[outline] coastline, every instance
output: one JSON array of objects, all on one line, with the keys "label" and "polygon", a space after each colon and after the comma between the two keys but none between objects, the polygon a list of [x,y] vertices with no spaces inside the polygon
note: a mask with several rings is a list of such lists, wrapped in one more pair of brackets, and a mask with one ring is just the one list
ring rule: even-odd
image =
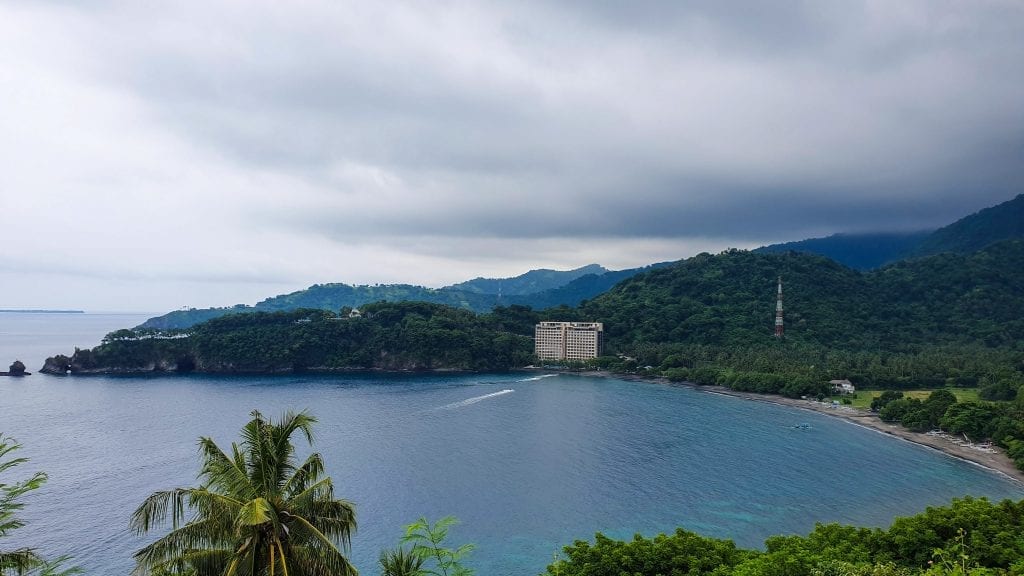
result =
[{"label": "coastline", "polygon": [[1000,447],[993,447],[991,453],[958,444],[948,438],[911,431],[899,425],[881,421],[878,416],[868,411],[845,406],[837,406],[812,400],[796,399],[774,395],[737,391],[721,386],[703,386],[687,382],[673,382],[661,377],[650,377],[616,374],[600,371],[588,371],[577,373],[586,376],[608,377],[673,386],[685,387],[709,393],[724,395],[746,400],[762,402],[806,410],[843,420],[849,423],[910,442],[937,450],[949,456],[975,464],[1007,477],[1024,486],[1024,471],[1019,470]]}]

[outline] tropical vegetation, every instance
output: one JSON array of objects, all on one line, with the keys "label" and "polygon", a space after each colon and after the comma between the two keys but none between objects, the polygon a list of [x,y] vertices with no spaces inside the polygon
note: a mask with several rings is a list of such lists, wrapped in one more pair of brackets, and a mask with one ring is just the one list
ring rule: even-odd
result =
[{"label": "tropical vegetation", "polygon": [[136,576],[152,575],[227,576],[341,576],[358,574],[345,555],[356,527],[354,504],[335,497],[332,480],[324,475],[324,464],[318,452],[299,460],[291,437],[299,433],[312,446],[314,417],[304,412],[287,412],[276,422],[255,411],[241,432],[241,444],[233,443],[229,451],[222,450],[211,438],[201,437],[199,443],[202,461],[200,486],[158,491],[146,499],[132,515],[131,525],[138,534],[145,534],[169,522],[171,530],[136,553]]},{"label": "tropical vegetation", "polygon": [[955,500],[949,506],[929,508],[917,516],[896,519],[888,529],[819,524],[808,536],[775,536],[766,540],[764,550],[740,549],[730,540],[709,538],[681,529],[672,534],[645,538],[639,535],[628,541],[619,541],[597,534],[593,542],[577,541],[564,549],[564,555],[546,568],[548,576],[666,576],[671,575],[756,576],[855,576],[970,575],[974,576],[1015,575],[1024,573],[1024,502],[1005,501],[998,503],[968,497]]},{"label": "tropical vegetation", "polygon": [[499,370],[529,364],[532,357],[532,342],[529,337],[507,331],[500,315],[477,316],[471,312],[440,305],[417,302],[381,303],[364,306],[359,317],[350,317],[347,309],[339,313],[305,309],[288,312],[232,314],[200,324],[187,333],[124,329],[108,335],[101,345],[91,350],[77,350],[71,358],[55,358],[50,364],[63,374],[63,366],[70,366],[73,372],[106,371],[138,372],[142,371],[267,372],[349,369],[420,370],[442,369]]},{"label": "tropical vegetation", "polygon": [[[46,473],[36,472],[19,481],[10,482],[6,477],[16,467],[27,462],[26,458],[12,456],[22,446],[12,438],[0,433],[0,539],[10,536],[11,532],[23,527],[26,523],[17,517],[17,513],[24,508],[23,496],[41,487],[47,479]],[[77,568],[61,568],[67,560],[65,556],[49,562],[40,555],[36,549],[24,546],[14,549],[0,548],[0,575],[6,576],[32,573],[42,576],[55,576],[77,574],[81,571]]]}]

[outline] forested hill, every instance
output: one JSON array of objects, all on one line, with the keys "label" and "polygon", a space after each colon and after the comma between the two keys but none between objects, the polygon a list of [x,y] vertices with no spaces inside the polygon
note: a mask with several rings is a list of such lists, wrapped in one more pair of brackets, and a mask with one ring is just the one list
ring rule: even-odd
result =
[{"label": "forested hill", "polygon": [[366,306],[362,318],[350,318],[322,310],[303,309],[285,312],[240,313],[223,316],[192,327],[188,334],[158,334],[143,330],[119,330],[108,335],[100,345],[92,349],[77,349],[71,357],[57,356],[48,359],[43,372],[64,374],[67,368],[78,374],[101,373],[205,372],[220,373],[314,371],[352,369],[409,370],[500,370],[527,365],[532,358],[532,342],[530,337],[509,333],[507,320],[495,315],[480,315],[446,306],[419,302],[374,303]]},{"label": "forested hill", "polygon": [[786,336],[787,341],[846,350],[907,350],[945,344],[982,344],[988,346],[1024,346],[1024,241],[1004,241],[972,254],[945,254],[899,263],[868,273],[856,272],[822,256],[795,253],[766,254],[732,250],[716,255],[702,254],[676,264],[631,277],[575,310],[563,309],[556,311],[564,316],[605,322],[610,349],[665,343],[747,346],[766,342],[772,335],[777,277],[783,277]]},{"label": "forested hill", "polygon": [[1009,201],[980,211],[936,231],[925,239],[907,255],[917,257],[949,252],[967,253],[981,249],[998,241],[1024,238],[1024,193]]},{"label": "forested hill", "polygon": [[933,255],[945,252],[970,253],[1000,241],[1011,239],[1024,239],[1024,194],[1013,199],[962,218],[951,224],[932,232],[853,234],[837,234],[823,238],[815,238],[766,246],[756,249],[755,252],[780,253],[791,251],[810,253],[825,256],[851,268],[862,270],[870,270],[904,259]]},{"label": "forested hill", "polygon": [[799,253],[765,254],[732,250],[716,255],[702,254],[678,263],[633,275],[602,295],[575,308],[563,307],[540,312],[519,306],[500,307],[485,315],[436,304],[410,302],[365,305],[366,318],[348,319],[331,311],[306,310],[265,314],[241,313],[210,320],[191,329],[190,335],[123,330],[109,336],[102,346],[76,355],[77,366],[83,370],[135,369],[139,365],[158,370],[192,369],[211,371],[280,370],[319,368],[433,369],[438,368],[498,369],[528,364],[533,326],[538,319],[604,321],[609,352],[639,353],[659,347],[711,347],[729,353],[777,344],[772,336],[777,277],[783,276],[787,345],[844,352],[916,352],[951,345],[1019,350],[1024,348],[1024,241],[1005,241],[969,255],[948,253],[899,263],[869,273],[856,272],[824,257]]},{"label": "forested hill", "polygon": [[536,269],[515,277],[498,279],[480,277],[460,283],[445,287],[444,290],[453,290],[481,294],[501,294],[507,296],[534,294],[545,291],[559,288],[583,276],[590,275],[600,275],[610,271],[597,264],[592,264],[575,269],[566,271],[546,269]]},{"label": "forested hill", "polygon": [[[489,312],[496,306],[520,305],[540,309],[563,305],[574,306],[607,290],[619,281],[646,270],[666,265],[656,264],[647,267],[618,271],[606,271],[599,274],[587,272],[605,270],[596,264],[575,270],[586,272],[581,276],[549,276],[543,270],[529,272],[517,278],[525,280],[518,290],[529,290],[526,285],[533,281],[533,286],[563,284],[534,293],[514,294],[473,292],[451,288],[434,289],[418,286],[397,284],[368,286],[354,286],[342,283],[318,284],[302,290],[265,299],[254,306],[237,305],[233,307],[179,310],[146,320],[139,328],[164,330],[188,328],[196,324],[226,315],[258,311],[287,311],[305,308],[314,308],[336,312],[346,307],[357,308],[370,303],[383,301],[392,302],[414,301],[440,304],[481,313]],[[495,284],[477,283],[475,288],[482,290],[486,287],[497,287],[497,280],[492,280]],[[533,272],[545,277],[542,283]]]},{"label": "forested hill", "polygon": [[843,234],[835,234],[827,237],[810,239],[766,246],[753,251],[765,253],[783,253],[791,251],[822,255],[851,268],[864,271],[874,269],[903,258],[932,233],[930,232],[914,232],[909,233]]}]

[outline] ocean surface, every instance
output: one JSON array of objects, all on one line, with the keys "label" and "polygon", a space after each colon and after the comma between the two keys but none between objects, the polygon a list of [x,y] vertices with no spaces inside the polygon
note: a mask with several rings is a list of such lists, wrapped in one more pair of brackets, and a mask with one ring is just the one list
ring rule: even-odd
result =
[{"label": "ocean surface", "polygon": [[[482,576],[538,575],[564,545],[600,532],[617,537],[673,531],[677,525],[707,535],[733,539],[741,546],[760,547],[767,536],[782,533],[806,534],[819,521],[881,526],[966,494],[999,498],[1024,498],[1023,486],[972,464],[823,415],[678,387],[567,375],[514,373],[483,375],[76,378],[36,375],[23,379],[0,378],[0,431],[19,440],[31,461],[0,481],[6,482],[40,469],[49,473],[49,482],[29,498],[22,516],[30,522],[3,545],[31,544],[51,555],[68,554],[91,575],[129,574],[133,552],[149,540],[128,531],[129,514],[153,491],[196,484],[198,436],[209,436],[225,447],[235,440],[253,408],[275,417],[286,409],[308,410],[319,419],[315,449],[322,453],[338,495],[356,503],[359,525],[350,556],[363,575],[380,574],[375,562],[380,550],[397,545],[404,526],[422,516],[432,520],[452,514],[462,522],[450,532],[450,544],[476,543],[468,563]],[[35,372],[47,355],[95,345],[105,332],[138,324],[146,316],[0,314],[0,360],[5,366],[19,357]]]}]

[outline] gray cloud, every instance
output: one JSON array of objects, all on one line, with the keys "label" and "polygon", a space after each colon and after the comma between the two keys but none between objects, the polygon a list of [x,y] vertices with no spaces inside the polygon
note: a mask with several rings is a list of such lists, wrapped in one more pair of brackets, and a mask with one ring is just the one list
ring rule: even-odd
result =
[{"label": "gray cloud", "polygon": [[831,233],[933,228],[1019,193],[1024,179],[1024,79],[1018,69],[1024,58],[1024,6],[1004,1],[815,2],[737,3],[646,1],[630,3],[412,2],[207,3],[202,11],[190,6],[108,2],[65,4],[13,3],[0,7],[0,86],[14,87],[0,116],[0,151],[16,167],[0,176],[4,204],[47,215],[56,223],[50,239],[17,225],[2,239],[22,245],[25,258],[66,257],[75,250],[118,255],[104,261],[102,274],[174,280],[262,278],[275,282],[354,281],[452,282],[489,272],[514,274],[535,266],[568,267],[595,261],[631,266],[691,255],[693,250],[743,246]]}]

